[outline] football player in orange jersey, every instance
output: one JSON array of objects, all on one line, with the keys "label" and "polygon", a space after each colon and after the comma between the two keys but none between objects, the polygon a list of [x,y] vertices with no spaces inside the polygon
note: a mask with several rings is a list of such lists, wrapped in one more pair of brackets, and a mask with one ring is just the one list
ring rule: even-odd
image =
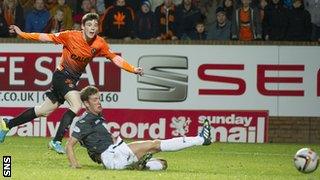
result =
[{"label": "football player in orange jersey", "polygon": [[109,49],[108,45],[104,39],[97,35],[99,18],[98,14],[93,13],[89,13],[82,17],[81,31],[64,31],[56,34],[36,33],[26,33],[21,31],[19,27],[12,25],[10,27],[10,33],[17,33],[20,38],[45,42],[52,42],[63,45],[62,57],[59,65],[52,78],[51,89],[46,94],[45,101],[40,105],[28,109],[18,116],[10,120],[0,117],[0,143],[4,142],[5,137],[8,131],[12,128],[30,121],[35,118],[48,115],[60,106],[66,100],[71,107],[64,114],[60,122],[55,138],[49,142],[49,147],[59,153],[64,154],[65,150],[61,144],[65,131],[69,129],[73,119],[81,108],[82,106],[79,92],[76,88],[76,85],[86,66],[96,56],[104,56],[121,68],[129,72],[140,75],[144,74],[142,68],[131,65],[123,58],[115,54]]}]

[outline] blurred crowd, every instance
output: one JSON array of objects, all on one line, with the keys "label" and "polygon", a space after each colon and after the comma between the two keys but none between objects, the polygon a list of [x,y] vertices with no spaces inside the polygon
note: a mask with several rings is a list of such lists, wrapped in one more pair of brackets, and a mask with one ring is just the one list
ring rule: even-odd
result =
[{"label": "blurred crowd", "polygon": [[12,24],[17,24],[24,32],[33,32],[56,33],[61,31],[74,29],[81,30],[81,19],[83,15],[89,12],[94,12],[100,14],[100,21],[99,34],[110,39],[121,39],[128,40],[132,39],[185,40],[235,40],[250,41],[254,40],[289,41],[320,41],[320,0],[0,0],[0,37],[15,37],[15,34],[10,34],[7,27]]}]

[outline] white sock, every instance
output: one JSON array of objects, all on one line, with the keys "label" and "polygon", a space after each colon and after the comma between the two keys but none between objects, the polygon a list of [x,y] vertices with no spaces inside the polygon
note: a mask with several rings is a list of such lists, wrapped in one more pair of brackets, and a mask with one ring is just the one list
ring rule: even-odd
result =
[{"label": "white sock", "polygon": [[190,147],[198,145],[202,145],[204,141],[204,138],[199,136],[194,136],[196,137],[181,137],[164,140],[161,140],[160,143],[160,147],[161,151],[176,151]]},{"label": "white sock", "polygon": [[150,170],[156,171],[159,170],[163,170],[164,167],[163,167],[162,163],[158,160],[154,159],[153,161],[152,159],[146,163],[146,167]]}]

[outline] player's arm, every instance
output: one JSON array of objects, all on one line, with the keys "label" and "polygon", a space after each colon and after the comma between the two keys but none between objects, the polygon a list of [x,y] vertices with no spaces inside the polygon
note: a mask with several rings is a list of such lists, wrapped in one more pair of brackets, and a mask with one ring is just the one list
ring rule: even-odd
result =
[{"label": "player's arm", "polygon": [[101,55],[105,56],[108,60],[109,59],[119,67],[129,72],[141,75],[143,75],[143,69],[140,67],[136,67],[130,64],[123,58],[118,55],[117,55],[111,51],[110,50],[107,43],[105,42],[103,42],[101,51]]},{"label": "player's arm", "polygon": [[66,145],[66,151],[67,155],[70,165],[71,168],[81,168],[81,166],[78,162],[75,155],[74,150],[75,145],[78,143],[78,140],[75,138],[71,136],[68,141]]},{"label": "player's arm", "polygon": [[110,60],[114,63],[119,67],[122,69],[123,69],[129,72],[141,75],[143,75],[143,69],[140,67],[136,67],[128,63],[125,59],[118,55],[116,55]]},{"label": "player's arm", "polygon": [[57,40],[55,39],[53,34],[41,33],[28,33],[21,31],[21,30],[18,26],[14,25],[10,25],[9,29],[10,33],[15,33],[20,37],[24,39],[37,41],[48,42],[56,42]]}]

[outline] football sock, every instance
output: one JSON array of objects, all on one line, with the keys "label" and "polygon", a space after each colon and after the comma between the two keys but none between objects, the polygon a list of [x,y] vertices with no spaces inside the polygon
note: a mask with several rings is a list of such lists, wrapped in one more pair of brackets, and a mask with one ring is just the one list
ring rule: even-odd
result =
[{"label": "football sock", "polygon": [[153,159],[149,160],[146,164],[146,168],[150,170],[156,171],[159,170],[163,170],[164,168],[163,164],[158,160],[156,159]]},{"label": "football sock", "polygon": [[59,125],[55,138],[54,137],[53,141],[59,141],[61,142],[63,137],[65,133],[69,128],[73,120],[76,115],[73,111],[69,109],[67,112],[65,112]]},{"label": "football sock", "polygon": [[7,123],[7,127],[10,129],[16,126],[23,124],[32,120],[35,118],[37,118],[37,116],[36,116],[34,108],[29,108],[18,116],[8,121],[10,122]]},{"label": "football sock", "polygon": [[176,151],[190,147],[198,145],[202,145],[205,139],[199,136],[194,136],[196,137],[181,137],[164,140],[160,140],[160,147],[161,151]]}]

